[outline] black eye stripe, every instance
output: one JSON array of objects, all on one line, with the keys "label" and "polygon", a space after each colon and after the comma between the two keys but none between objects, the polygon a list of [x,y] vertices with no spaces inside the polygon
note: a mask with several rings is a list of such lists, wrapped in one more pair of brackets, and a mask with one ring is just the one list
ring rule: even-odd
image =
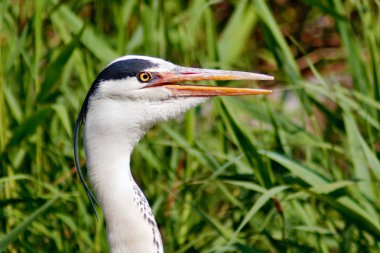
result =
[{"label": "black eye stripe", "polygon": [[159,65],[148,60],[138,59],[130,59],[128,60],[124,60],[116,62],[110,65],[100,73],[97,79],[100,81],[112,80],[116,80],[123,79],[129,77],[133,77],[138,76],[140,72],[144,71],[146,69],[150,69],[158,66]]}]

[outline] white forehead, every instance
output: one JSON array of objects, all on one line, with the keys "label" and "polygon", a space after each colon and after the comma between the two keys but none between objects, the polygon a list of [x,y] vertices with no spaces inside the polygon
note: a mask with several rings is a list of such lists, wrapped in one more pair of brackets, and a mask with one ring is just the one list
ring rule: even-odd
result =
[{"label": "white forehead", "polygon": [[139,55],[126,55],[118,58],[117,58],[108,65],[108,66],[119,61],[121,61],[133,59],[137,59],[146,60],[157,64],[158,66],[152,69],[172,69],[176,67],[176,65],[172,63],[162,59],[154,57]]}]

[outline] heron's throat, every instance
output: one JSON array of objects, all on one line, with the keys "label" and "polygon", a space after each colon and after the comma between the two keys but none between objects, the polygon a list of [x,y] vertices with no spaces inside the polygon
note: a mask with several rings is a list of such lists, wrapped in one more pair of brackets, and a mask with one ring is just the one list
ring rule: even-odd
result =
[{"label": "heron's throat", "polygon": [[[106,131],[93,120],[90,115],[87,119],[84,131],[86,156],[90,182],[94,189],[98,200],[101,206],[106,222],[108,239],[112,253],[119,252],[150,252],[158,253],[163,252],[161,237],[147,200],[133,179],[130,169],[130,158],[133,148],[135,140],[128,139],[132,135],[120,134],[121,129],[117,128]],[[133,137],[139,139],[144,132],[139,132]]]},{"label": "heron's throat", "polygon": [[[86,117],[84,132],[86,157],[90,181],[93,187],[104,214],[106,222],[108,238],[110,243],[111,252],[151,252],[158,253],[163,252],[161,237],[147,200],[133,179],[130,169],[130,157],[134,147],[150,127],[157,122],[176,117],[191,108],[206,100],[208,98],[195,98],[160,100],[151,100],[147,99],[137,100],[120,100],[97,94],[90,102]],[[164,95],[167,97],[167,90]]]}]

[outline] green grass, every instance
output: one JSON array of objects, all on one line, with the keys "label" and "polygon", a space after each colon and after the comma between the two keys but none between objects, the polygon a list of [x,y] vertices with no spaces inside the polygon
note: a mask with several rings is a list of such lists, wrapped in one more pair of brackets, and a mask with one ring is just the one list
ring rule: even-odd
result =
[{"label": "green grass", "polygon": [[[106,252],[108,248],[103,217],[96,221],[75,170],[73,160],[73,126],[81,104],[96,74],[114,58],[126,54],[141,54],[161,57],[181,65],[254,71],[275,75],[277,81],[269,83],[230,82],[231,86],[261,86],[273,89],[273,95],[265,97],[216,98],[179,119],[160,124],[152,129],[136,148],[132,161],[133,174],[151,203],[162,233],[166,252],[378,252],[380,248],[380,76],[380,2],[376,0],[347,1],[305,0],[293,5],[281,5],[280,1],[214,1],[196,0],[185,3],[178,1],[65,1],[51,0],[21,1],[2,0],[0,7],[0,252]],[[85,167],[83,147],[80,154]]]}]

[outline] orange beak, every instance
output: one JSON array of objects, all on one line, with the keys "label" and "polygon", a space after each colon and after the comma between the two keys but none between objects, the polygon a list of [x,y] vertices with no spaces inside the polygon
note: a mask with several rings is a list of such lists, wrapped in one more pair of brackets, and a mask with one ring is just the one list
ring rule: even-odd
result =
[{"label": "orange beak", "polygon": [[261,74],[237,71],[217,70],[182,67],[178,67],[171,72],[157,73],[157,79],[146,88],[160,86],[169,89],[174,97],[184,97],[229,96],[251,95],[266,94],[270,94],[272,90],[258,89],[242,88],[224,87],[182,84],[182,82],[195,81],[200,81],[213,80],[217,81],[224,80],[224,81],[231,80],[273,80],[274,78],[270,76]]}]

